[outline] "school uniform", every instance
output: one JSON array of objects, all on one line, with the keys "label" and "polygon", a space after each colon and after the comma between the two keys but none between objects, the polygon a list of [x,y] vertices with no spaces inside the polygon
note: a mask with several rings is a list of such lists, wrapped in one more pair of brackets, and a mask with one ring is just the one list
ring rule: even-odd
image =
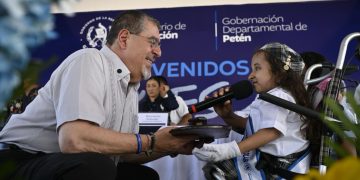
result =
[{"label": "school uniform", "polygon": [[[233,178],[242,179],[271,179],[275,178],[269,170],[268,167],[275,168],[282,168],[299,173],[304,173],[308,171],[310,159],[308,147],[309,146],[309,142],[301,132],[300,129],[303,123],[298,114],[294,112],[262,100],[257,96],[253,102],[243,111],[236,113],[244,118],[248,118],[244,135],[240,135],[233,131],[229,134],[228,142],[235,140],[235,141],[240,142],[260,130],[267,128],[275,128],[281,133],[280,137],[255,150],[243,153],[242,155],[231,159],[215,163],[204,169],[217,169],[213,167],[225,170],[229,180]],[[270,94],[291,102],[295,103],[295,100],[291,94],[282,88],[277,87],[267,92]],[[281,163],[281,161],[288,162],[286,163]],[[273,162],[266,162],[270,160]],[[234,171],[230,169],[236,169]],[[276,165],[276,167],[271,166]]]}]

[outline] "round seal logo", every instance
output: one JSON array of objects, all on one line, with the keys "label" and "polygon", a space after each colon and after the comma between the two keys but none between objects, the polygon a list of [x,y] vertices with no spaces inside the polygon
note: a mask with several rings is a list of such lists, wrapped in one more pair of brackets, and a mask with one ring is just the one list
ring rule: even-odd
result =
[{"label": "round seal logo", "polygon": [[101,17],[96,17],[86,22],[81,29],[80,33],[81,39],[79,40],[83,43],[82,48],[95,48],[100,49],[106,41],[106,38],[107,34],[111,27],[111,23],[115,20],[114,19],[110,17],[100,16]]}]

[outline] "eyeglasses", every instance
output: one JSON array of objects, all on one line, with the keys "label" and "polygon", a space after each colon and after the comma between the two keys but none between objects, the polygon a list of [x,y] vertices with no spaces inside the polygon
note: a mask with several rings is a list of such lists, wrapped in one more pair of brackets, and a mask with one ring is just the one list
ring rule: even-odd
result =
[{"label": "eyeglasses", "polygon": [[152,37],[148,37],[140,35],[134,34],[132,34],[132,35],[144,38],[148,39],[147,40],[150,44],[151,48],[160,48],[161,46],[160,40],[158,38]]}]

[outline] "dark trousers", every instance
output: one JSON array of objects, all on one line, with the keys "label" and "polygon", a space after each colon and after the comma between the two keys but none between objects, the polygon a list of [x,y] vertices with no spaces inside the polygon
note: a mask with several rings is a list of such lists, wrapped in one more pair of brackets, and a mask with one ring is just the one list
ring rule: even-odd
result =
[{"label": "dark trousers", "polygon": [[116,167],[114,162],[107,156],[99,153],[74,153],[70,154],[58,153],[45,154],[43,153],[33,154],[17,149],[9,149],[7,150],[0,150],[0,179],[32,180],[76,180],[80,179],[93,180],[118,180],[122,179],[127,180],[137,179],[135,180],[147,179],[145,180],[159,179],[159,176],[156,171],[148,167],[137,164],[125,163],[119,163]]}]

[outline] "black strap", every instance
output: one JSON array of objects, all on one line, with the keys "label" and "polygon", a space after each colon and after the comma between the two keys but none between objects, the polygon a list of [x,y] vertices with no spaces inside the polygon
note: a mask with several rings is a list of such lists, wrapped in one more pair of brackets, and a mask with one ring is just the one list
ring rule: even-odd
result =
[{"label": "black strap", "polygon": [[289,180],[294,178],[295,176],[304,175],[304,174],[293,172],[289,170],[280,168],[276,168],[271,165],[269,166],[268,167],[268,168],[270,172],[279,176],[285,179],[289,179]]},{"label": "black strap", "polygon": [[[271,155],[260,151],[260,159],[256,165],[256,168],[259,170],[263,169],[267,171],[272,174],[277,175],[285,179],[293,179],[295,176],[304,175],[304,174],[293,172],[282,167],[278,166],[276,162],[273,162],[277,160],[276,156]],[[295,158],[296,160],[306,154],[309,150],[309,148],[306,148],[306,149],[302,151],[297,153],[291,154],[285,157],[286,158],[291,158],[291,159]],[[263,158],[262,156],[267,156],[267,158]]]}]

